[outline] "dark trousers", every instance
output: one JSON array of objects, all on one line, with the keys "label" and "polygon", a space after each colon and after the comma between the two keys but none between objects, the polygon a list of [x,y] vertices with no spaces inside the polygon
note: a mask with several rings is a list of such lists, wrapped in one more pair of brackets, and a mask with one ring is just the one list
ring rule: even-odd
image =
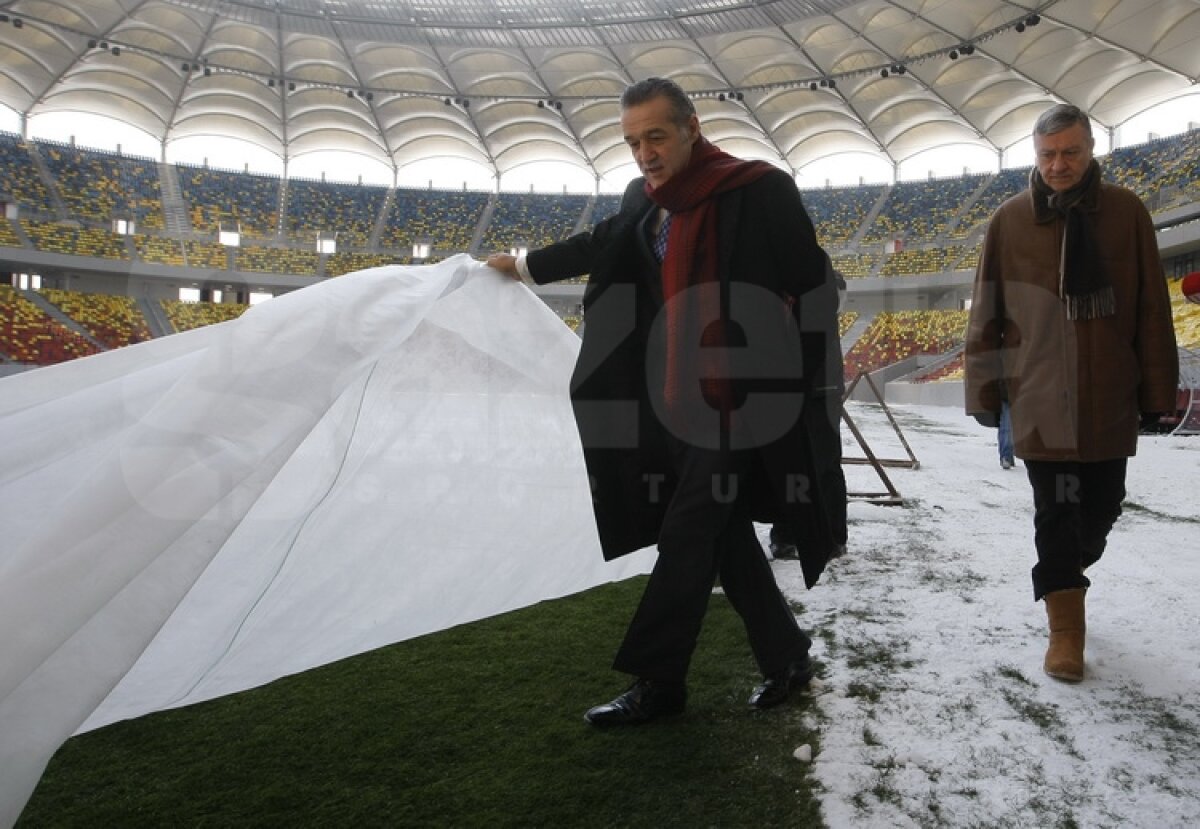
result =
[{"label": "dark trousers", "polygon": [[1011,419],[1011,408],[1006,399],[1002,404],[998,427],[998,450],[999,458],[1002,463],[1008,461],[1011,467],[1014,460],[1014,446]]},{"label": "dark trousers", "polygon": [[806,655],[811,644],[779,589],[744,505],[750,456],[740,453],[720,453],[679,445],[673,452],[678,481],[660,533],[658,557],[640,602],[615,659],[614,669],[645,679],[684,682],[716,578],[745,625],[754,658],[764,675],[776,673]]},{"label": "dark trousers", "polygon": [[1035,600],[1041,599],[1047,592],[1087,587],[1091,584],[1082,571],[1100,559],[1105,549],[1108,535],[1121,513],[1125,490],[1127,458],[1095,462],[1068,462],[1024,461],[1034,494],[1035,545],[1039,559],[1032,572]]}]

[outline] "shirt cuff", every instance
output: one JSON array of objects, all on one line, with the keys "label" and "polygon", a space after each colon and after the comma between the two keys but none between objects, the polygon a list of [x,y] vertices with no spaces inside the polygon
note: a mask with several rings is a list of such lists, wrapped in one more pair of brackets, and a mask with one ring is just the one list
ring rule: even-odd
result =
[{"label": "shirt cuff", "polygon": [[527,262],[527,257],[524,253],[516,257],[515,267],[522,280],[528,283],[535,283],[530,273]]}]

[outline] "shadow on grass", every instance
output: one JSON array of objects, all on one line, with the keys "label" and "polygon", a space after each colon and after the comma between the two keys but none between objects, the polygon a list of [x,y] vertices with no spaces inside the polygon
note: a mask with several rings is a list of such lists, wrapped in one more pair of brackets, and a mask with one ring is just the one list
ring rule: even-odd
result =
[{"label": "shadow on grass", "polygon": [[583,710],[622,691],[629,679],[607,668],[645,581],[637,578],[359,655],[229,697],[127,721],[70,739],[55,756],[17,826],[350,826],[457,827],[820,826],[819,810],[805,766],[790,758],[793,748],[814,739],[801,722],[807,694],[782,709],[755,713],[745,705],[749,690],[758,679],[739,620],[723,596],[714,595],[692,669],[688,712],[681,717],[628,730],[598,731],[582,722]]}]

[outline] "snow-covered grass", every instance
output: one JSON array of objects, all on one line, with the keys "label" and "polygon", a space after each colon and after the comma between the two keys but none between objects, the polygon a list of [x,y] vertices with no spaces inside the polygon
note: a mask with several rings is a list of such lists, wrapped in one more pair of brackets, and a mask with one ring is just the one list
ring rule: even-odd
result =
[{"label": "snow-covered grass", "polygon": [[[920,466],[885,470],[905,498],[902,507],[852,502],[849,553],[833,562],[814,590],[804,590],[798,563],[781,560],[774,565],[783,589],[800,607],[823,668],[807,718],[821,736],[812,769],[823,792],[824,815],[831,827],[988,826],[1184,827],[1200,821],[1200,594],[1200,514],[1200,438],[1144,437],[1129,467],[1125,513],[1111,535],[1106,556],[1089,571],[1087,677],[1079,686],[1057,682],[1040,671],[1046,636],[1045,610],[1032,599],[1032,498],[1023,467],[1000,469],[994,435],[954,409],[911,406],[891,409]],[[898,439],[878,406],[848,404],[878,457],[908,459]],[[851,490],[879,490],[870,467],[846,467]],[[843,429],[847,457],[862,454]]]}]

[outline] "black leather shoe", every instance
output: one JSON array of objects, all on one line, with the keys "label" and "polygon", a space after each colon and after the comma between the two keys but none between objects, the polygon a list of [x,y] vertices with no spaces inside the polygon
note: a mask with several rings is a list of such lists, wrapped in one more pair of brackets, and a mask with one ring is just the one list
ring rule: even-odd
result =
[{"label": "black leather shoe", "polygon": [[784,670],[767,677],[764,682],[755,688],[749,699],[749,705],[759,709],[767,709],[781,704],[787,700],[791,693],[807,685],[814,675],[815,667],[806,655],[803,659],[793,662]]},{"label": "black leather shoe", "polygon": [[620,726],[641,724],[657,718],[682,713],[686,703],[686,686],[682,683],[666,682],[638,679],[623,693],[610,702],[590,708],[583,717],[591,724],[600,727]]}]

